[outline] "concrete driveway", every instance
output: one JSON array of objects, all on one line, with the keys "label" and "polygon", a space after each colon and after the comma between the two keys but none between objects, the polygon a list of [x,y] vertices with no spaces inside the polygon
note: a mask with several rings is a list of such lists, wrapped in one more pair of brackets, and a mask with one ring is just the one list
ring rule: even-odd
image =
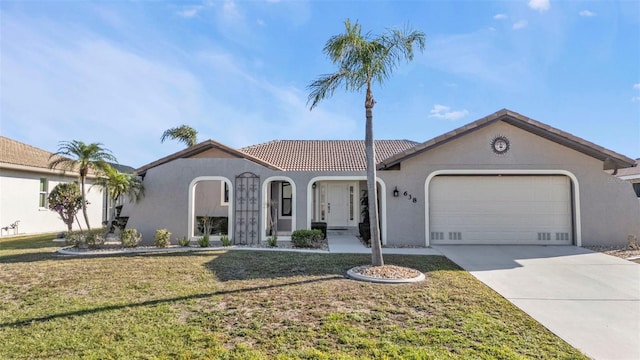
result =
[{"label": "concrete driveway", "polygon": [[573,246],[526,246],[449,245],[433,247],[528,314],[561,338],[590,357],[597,359],[640,359],[640,265],[632,262]]}]

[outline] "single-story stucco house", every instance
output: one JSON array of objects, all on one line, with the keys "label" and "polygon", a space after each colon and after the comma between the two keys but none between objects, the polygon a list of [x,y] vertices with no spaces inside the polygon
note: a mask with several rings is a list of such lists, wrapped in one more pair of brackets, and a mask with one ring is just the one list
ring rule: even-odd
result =
[{"label": "single-story stucco house", "polygon": [[[78,173],[74,172],[48,169],[48,166],[52,153],[0,135],[0,236],[66,231],[67,227],[56,212],[49,210],[47,201],[49,193],[58,183],[73,182],[78,180]],[[88,217],[92,227],[99,227],[106,218],[107,210],[107,201],[104,192],[98,187],[91,187],[96,176],[90,175],[87,182]],[[85,227],[84,219],[80,213],[80,221],[83,228]],[[78,229],[78,225],[74,223],[74,229]]]},{"label": "single-story stucco house", "polygon": [[[626,245],[628,235],[640,236],[640,207],[631,184],[604,171],[632,167],[635,160],[509,110],[502,110],[423,143],[404,140],[376,140],[377,183],[382,241],[385,246],[429,246],[433,244],[461,244]],[[125,206],[124,215],[129,217],[128,227],[138,229],[143,235],[143,241],[150,242],[156,229],[166,228],[177,237],[197,237],[207,230],[214,237],[226,234],[237,244],[265,241],[270,235],[272,222],[277,215],[278,240],[286,240],[293,230],[310,228],[313,222],[324,222],[330,228],[356,232],[361,218],[361,197],[366,195],[364,141],[332,140],[278,140],[234,150],[211,139],[153,162],[136,170],[144,179],[146,197],[138,203]]]}]

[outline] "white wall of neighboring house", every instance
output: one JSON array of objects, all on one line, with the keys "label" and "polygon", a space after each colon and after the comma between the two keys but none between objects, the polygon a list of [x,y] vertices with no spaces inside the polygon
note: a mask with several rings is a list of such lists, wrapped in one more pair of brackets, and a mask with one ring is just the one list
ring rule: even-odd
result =
[{"label": "white wall of neighboring house", "polygon": [[[67,227],[56,212],[50,210],[46,207],[40,207],[40,189],[41,179],[47,179],[47,187],[44,191],[46,198],[56,185],[62,182],[70,182],[77,181],[77,177],[67,176],[52,172],[32,172],[8,169],[0,169],[0,228],[5,227],[18,220],[18,234],[29,234],[60,231],[66,231]],[[102,226],[103,216],[104,194],[98,186],[90,187],[91,181],[88,181],[87,186],[88,214],[92,228]],[[87,227],[81,211],[77,215],[83,229]],[[13,235],[15,230],[2,231],[2,236]],[[79,226],[75,222],[72,229],[77,230]]]}]

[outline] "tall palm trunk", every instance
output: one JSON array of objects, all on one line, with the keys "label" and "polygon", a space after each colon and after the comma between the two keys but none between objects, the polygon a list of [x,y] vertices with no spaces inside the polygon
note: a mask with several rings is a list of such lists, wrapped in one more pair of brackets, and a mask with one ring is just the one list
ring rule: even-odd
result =
[{"label": "tall palm trunk", "polygon": [[82,208],[84,217],[87,227],[89,231],[91,230],[88,216],[86,203],[85,186],[85,177],[81,175],[80,178],[81,186],[82,204]]},{"label": "tall palm trunk", "polygon": [[381,248],[381,244],[380,231],[378,217],[378,200],[376,179],[375,146],[373,139],[373,107],[375,103],[371,90],[370,83],[368,83],[367,87],[365,104],[366,114],[366,122],[365,147],[367,170],[367,183],[369,207],[372,258],[372,266],[380,266],[384,265]]}]

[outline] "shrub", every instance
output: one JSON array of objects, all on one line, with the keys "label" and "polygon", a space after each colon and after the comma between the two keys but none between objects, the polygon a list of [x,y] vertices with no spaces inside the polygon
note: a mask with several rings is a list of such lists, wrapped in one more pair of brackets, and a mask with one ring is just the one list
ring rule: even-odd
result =
[{"label": "shrub", "polygon": [[209,244],[210,240],[210,236],[207,234],[203,235],[198,241],[199,246],[205,248],[203,247],[207,247],[211,244]]},{"label": "shrub", "polygon": [[226,247],[231,245],[231,242],[228,236],[225,235],[221,237],[221,240],[222,246]]},{"label": "shrub", "polygon": [[76,231],[67,231],[65,234],[65,243],[70,246],[77,247],[81,247],[86,244],[85,237],[83,231],[78,230]]},{"label": "shrub", "polygon": [[269,237],[267,240],[268,246],[273,247],[277,247],[277,236],[274,235],[274,236]]},{"label": "shrub", "polygon": [[106,242],[106,238],[103,227],[98,229],[94,229],[90,231],[84,231],[80,230],[74,231],[67,231],[64,236],[66,244],[78,248],[83,248],[87,247],[94,248],[98,248]]},{"label": "shrub", "polygon": [[98,228],[100,229],[95,229],[85,232],[85,241],[88,247],[93,248],[98,248],[103,245],[106,240],[105,228]]},{"label": "shrub", "polygon": [[190,243],[190,241],[186,236],[182,236],[184,237],[178,238],[178,244],[183,247],[188,247]]},{"label": "shrub", "polygon": [[72,231],[72,226],[76,215],[82,207],[82,196],[78,184],[74,183],[60,183],[53,188],[48,197],[47,205],[50,210],[56,212],[67,226],[68,231]]},{"label": "shrub", "polygon": [[159,229],[155,231],[154,244],[157,247],[167,247],[170,243],[171,232],[170,232],[166,229]]},{"label": "shrub", "polygon": [[305,248],[318,248],[321,246],[321,242],[323,238],[323,233],[319,230],[295,230],[291,236],[291,240],[294,247]]},{"label": "shrub", "polygon": [[137,247],[141,241],[142,239],[142,235],[135,229],[125,229],[120,232],[120,240],[124,248],[125,247]]}]

